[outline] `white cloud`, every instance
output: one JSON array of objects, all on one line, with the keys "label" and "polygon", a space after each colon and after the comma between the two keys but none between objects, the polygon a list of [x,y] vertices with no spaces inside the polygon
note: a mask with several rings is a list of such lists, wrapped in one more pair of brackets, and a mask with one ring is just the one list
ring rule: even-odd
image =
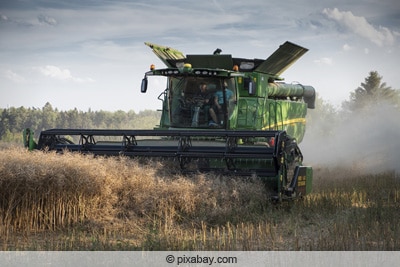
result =
[{"label": "white cloud", "polygon": [[389,29],[385,27],[380,26],[377,28],[372,25],[367,21],[365,17],[359,16],[355,16],[352,12],[348,11],[341,11],[336,8],[332,9],[328,8],[323,9],[323,14],[327,16],[330,19],[336,21],[337,24],[351,32],[359,36],[367,39],[379,46],[389,45],[393,45],[395,41],[395,34]]},{"label": "white cloud", "polygon": [[63,80],[73,79],[73,78],[70,71],[67,69],[61,69],[58,67],[50,65],[48,65],[44,67],[40,67],[39,70],[43,75],[51,77],[56,79]]},{"label": "white cloud", "polygon": [[333,59],[328,57],[324,57],[319,59],[314,60],[314,64],[315,63],[319,65],[332,65],[333,63]]},{"label": "white cloud", "polygon": [[58,22],[53,18],[42,14],[38,16],[38,21],[42,24],[47,24],[51,26],[54,26],[58,24]]},{"label": "white cloud", "polygon": [[0,14],[0,21],[8,21],[9,20],[7,16],[2,14]]},{"label": "white cloud", "polygon": [[90,78],[82,78],[76,77],[72,75],[70,70],[66,69],[62,69],[56,66],[50,65],[46,65],[48,66],[36,68],[44,75],[55,79],[67,81],[82,82],[93,82],[94,80]]},{"label": "white cloud", "polygon": [[342,46],[342,50],[346,52],[354,49],[353,48],[353,47],[349,45],[347,43]]},{"label": "white cloud", "polygon": [[10,70],[5,70],[7,71],[3,71],[3,76],[12,81],[16,83],[21,83],[25,81],[25,78],[22,76]]}]

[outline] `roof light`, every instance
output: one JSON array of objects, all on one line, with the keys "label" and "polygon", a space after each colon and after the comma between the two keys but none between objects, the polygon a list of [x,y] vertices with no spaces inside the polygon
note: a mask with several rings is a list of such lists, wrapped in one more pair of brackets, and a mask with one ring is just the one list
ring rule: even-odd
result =
[{"label": "roof light", "polygon": [[238,65],[234,65],[233,67],[233,71],[237,71],[235,72],[239,71],[239,66]]},{"label": "roof light", "polygon": [[153,64],[150,65],[150,70],[154,70],[155,69],[155,65]]},{"label": "roof light", "polygon": [[181,71],[186,72],[191,72],[192,70],[192,65],[188,63],[185,63],[183,66],[183,70]]},{"label": "roof light", "polygon": [[254,67],[254,62],[247,62],[243,61],[245,62],[241,62],[240,67],[240,69],[249,70],[253,69],[255,66]]}]

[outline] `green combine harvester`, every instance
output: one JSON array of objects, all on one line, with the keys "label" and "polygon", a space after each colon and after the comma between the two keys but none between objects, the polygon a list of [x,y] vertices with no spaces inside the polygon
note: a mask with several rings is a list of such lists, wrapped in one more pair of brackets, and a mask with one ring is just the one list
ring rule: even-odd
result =
[{"label": "green combine harvester", "polygon": [[33,141],[33,133],[29,128],[24,131],[24,143],[29,149],[54,150],[61,153],[65,150],[97,155],[116,156],[170,158],[175,159],[181,172],[213,172],[229,175],[258,177],[264,181],[271,194],[272,200],[277,201],[296,199],[310,193],[312,188],[312,167],[302,165],[303,157],[298,145],[302,141],[305,131],[307,108],[313,109],[315,105],[315,91],[313,87],[299,84],[285,84],[279,75],[309,50],[289,42],[284,42],[267,60],[238,58],[223,54],[219,48],[213,54],[199,55],[186,55],[172,48],[146,43],[165,64],[166,68],[156,69],[153,64],[142,80],[141,93],[147,93],[149,77],[162,76],[167,80],[166,89],[157,97],[162,103],[160,124],[152,130],[142,130],[122,129],[118,130],[100,129],[53,129],[42,131],[37,142]]}]

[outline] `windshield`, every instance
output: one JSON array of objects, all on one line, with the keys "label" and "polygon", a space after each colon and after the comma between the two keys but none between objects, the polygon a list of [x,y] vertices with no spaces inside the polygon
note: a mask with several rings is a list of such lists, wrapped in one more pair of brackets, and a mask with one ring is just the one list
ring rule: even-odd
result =
[{"label": "windshield", "polygon": [[168,84],[171,125],[174,127],[195,128],[226,128],[230,117],[232,114],[236,97],[236,88],[234,79],[203,77],[170,77]]}]

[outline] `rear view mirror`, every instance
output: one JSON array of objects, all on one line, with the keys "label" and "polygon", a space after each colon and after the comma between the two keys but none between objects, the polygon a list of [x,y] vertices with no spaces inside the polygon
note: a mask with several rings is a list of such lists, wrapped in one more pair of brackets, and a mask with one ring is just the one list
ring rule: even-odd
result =
[{"label": "rear view mirror", "polygon": [[147,89],[147,86],[148,82],[147,77],[144,77],[142,80],[141,87],[141,91],[142,93],[146,93]]}]

